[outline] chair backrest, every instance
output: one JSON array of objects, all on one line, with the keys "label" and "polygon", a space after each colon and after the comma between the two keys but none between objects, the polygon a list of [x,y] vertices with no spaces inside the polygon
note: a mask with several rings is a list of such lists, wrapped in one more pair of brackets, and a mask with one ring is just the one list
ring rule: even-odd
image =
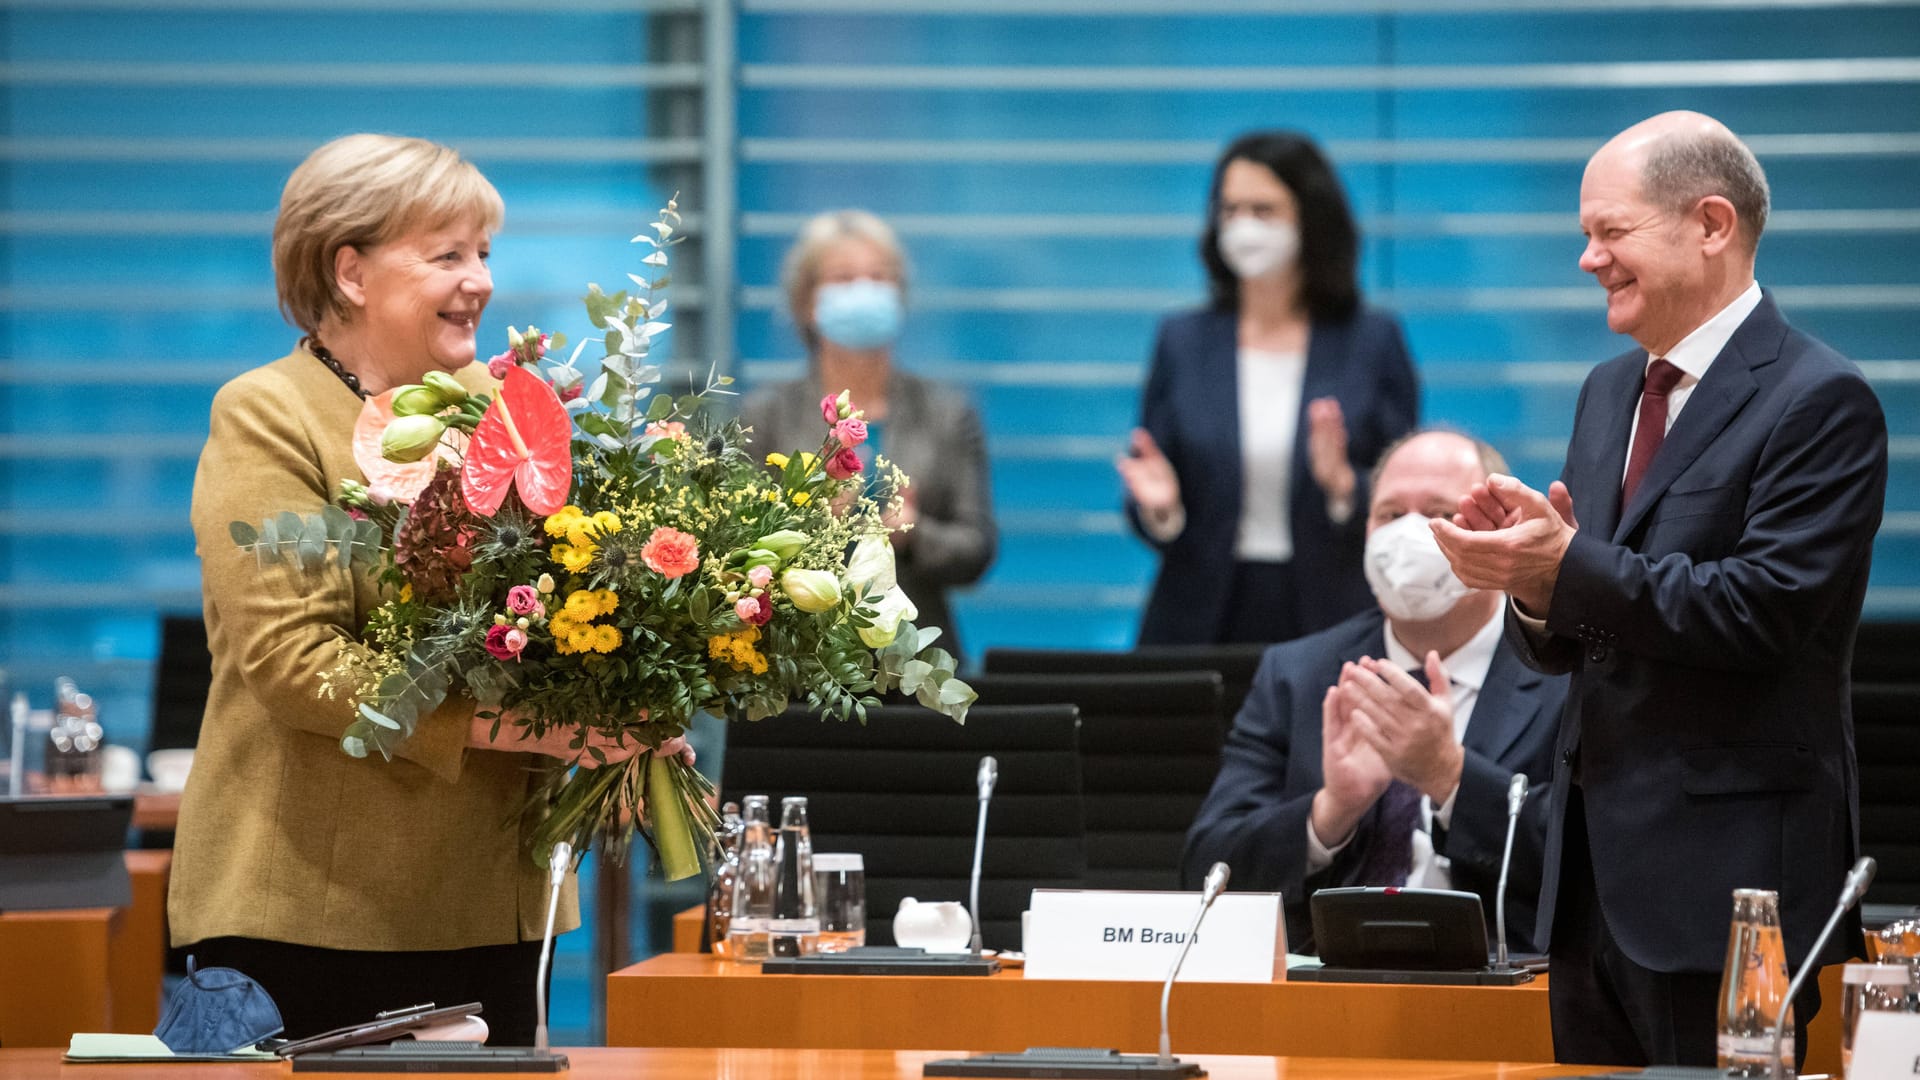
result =
[{"label": "chair backrest", "polygon": [[983,705],[1008,705],[1065,702],[1077,706],[1082,721],[1079,741],[1086,805],[1089,888],[1178,890],[1184,838],[1218,772],[1221,744],[1221,678],[1216,672],[1174,671],[1123,675],[986,675],[972,681]]},{"label": "chair backrest", "polygon": [[1858,628],[1853,657],[1852,676],[1856,683],[1920,683],[1920,622],[1902,621],[1863,621]]},{"label": "chair backrest", "polygon": [[980,757],[996,756],[999,777],[989,810],[980,901],[984,944],[1001,949],[1020,948],[1020,918],[1035,888],[1081,888],[1087,861],[1076,711],[1068,705],[1016,708],[975,706],[963,726],[916,705],[870,708],[867,722],[823,720],[798,708],[760,721],[729,724],[721,787],[726,800],[766,793],[777,827],[780,797],[806,795],[815,852],[861,852],[865,861],[869,945],[893,944],[891,922],[903,897],[967,902],[978,808],[976,779]]},{"label": "chair backrest", "polygon": [[1141,647],[1131,651],[989,648],[984,655],[983,670],[988,675],[1029,674],[1095,675],[1185,671],[1214,671],[1222,677],[1222,718],[1229,726],[1249,693],[1260,660],[1270,645],[1258,644],[1232,644],[1228,645],[1169,645]]},{"label": "chair backrest", "polygon": [[1912,735],[1920,719],[1920,685],[1857,683],[1852,690],[1856,751],[1860,774],[1860,840],[1863,853],[1874,857],[1880,866],[1866,899],[1878,904],[1920,905],[1920,742]]},{"label": "chair backrest", "polygon": [[191,615],[165,615],[161,617],[159,650],[154,672],[152,716],[148,750],[195,748],[202,723],[211,682],[211,659],[203,617],[196,613]]}]

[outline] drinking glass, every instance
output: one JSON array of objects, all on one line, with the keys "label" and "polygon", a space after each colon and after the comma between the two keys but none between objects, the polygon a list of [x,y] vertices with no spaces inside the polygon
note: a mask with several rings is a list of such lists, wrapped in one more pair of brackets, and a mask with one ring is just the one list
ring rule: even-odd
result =
[{"label": "drinking glass", "polygon": [[839,953],[865,944],[866,911],[863,856],[858,853],[822,853],[814,855],[815,892],[819,907],[820,923],[817,951],[823,953]]}]

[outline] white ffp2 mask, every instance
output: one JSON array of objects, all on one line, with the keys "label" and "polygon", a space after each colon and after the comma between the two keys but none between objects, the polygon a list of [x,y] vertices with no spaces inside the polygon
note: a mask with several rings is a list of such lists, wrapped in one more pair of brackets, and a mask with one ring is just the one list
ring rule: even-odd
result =
[{"label": "white ffp2 mask", "polygon": [[1252,217],[1238,216],[1230,219],[1220,226],[1217,243],[1219,254],[1228,267],[1241,279],[1259,278],[1290,268],[1298,257],[1300,242],[1299,228],[1290,221],[1265,221]]},{"label": "white ffp2 mask", "polygon": [[1391,619],[1412,622],[1430,621],[1446,614],[1471,590],[1455,576],[1424,515],[1411,512],[1375,529],[1365,540],[1364,574],[1380,606]]}]

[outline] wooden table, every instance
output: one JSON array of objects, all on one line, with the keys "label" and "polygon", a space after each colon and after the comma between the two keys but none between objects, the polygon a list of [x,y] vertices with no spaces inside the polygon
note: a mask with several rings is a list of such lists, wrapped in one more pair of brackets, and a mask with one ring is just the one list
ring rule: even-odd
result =
[{"label": "wooden table", "polygon": [[[954,1051],[566,1048],[572,1070],[557,1076],[586,1080],[630,1080],[638,1075],[657,1080],[919,1080],[924,1061],[964,1054]],[[1476,1062],[1392,1061],[1346,1058],[1188,1057],[1199,1061],[1215,1080],[1517,1080],[1578,1075],[1589,1070],[1580,1067]],[[61,1065],[57,1049],[0,1050],[0,1080],[132,1080],[157,1077],[166,1080],[282,1080],[293,1075],[288,1064]],[[408,1075],[361,1073],[355,1077]]]},{"label": "wooden table", "polygon": [[[669,953],[623,969],[608,977],[607,1043],[616,1046],[696,1046],[746,1042],[772,1048],[929,1049],[957,1045],[1004,1051],[1036,1046],[1086,1045],[1140,1052],[1157,1051],[1159,983],[1025,979],[1017,969],[989,977],[771,975],[704,955]],[[1171,1023],[1174,1047],[1187,1053],[1258,1054],[1280,1051],[1319,1056],[1551,1062],[1552,1050],[1544,980],[1517,987],[1427,987],[1298,983],[1183,983],[1172,998]]]},{"label": "wooden table", "polygon": [[75,1031],[151,1032],[158,1022],[167,940],[165,902],[171,851],[128,851],[126,857],[132,885],[132,904],[126,909],[101,908],[0,914],[0,1045],[11,1047],[64,1047]]}]

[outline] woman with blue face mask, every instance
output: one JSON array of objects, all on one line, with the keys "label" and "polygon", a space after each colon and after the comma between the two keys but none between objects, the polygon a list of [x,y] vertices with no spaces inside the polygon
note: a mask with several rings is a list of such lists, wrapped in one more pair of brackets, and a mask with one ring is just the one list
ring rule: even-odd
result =
[{"label": "woman with blue face mask", "polygon": [[1358,234],[1338,179],[1319,149],[1303,135],[1260,131],[1229,145],[1215,167],[1200,251],[1213,294],[1209,306],[1162,321],[1143,398],[1140,425],[1116,465],[1126,489],[1126,509],[1137,532],[1163,556],[1138,639],[1142,645],[1283,641],[1330,626],[1372,604],[1362,561],[1368,471],[1384,447],[1417,424],[1419,389],[1396,319],[1362,304],[1357,281]]},{"label": "woman with blue face mask", "polygon": [[864,410],[869,438],[856,451],[870,471],[874,456],[882,455],[912,478],[899,511],[891,518],[898,582],[918,609],[917,625],[943,627],[942,646],[963,657],[945,590],[977,581],[992,561],[997,545],[983,432],[977,412],[959,391],[895,368],[892,351],[905,319],[906,258],[893,230],[877,217],[860,209],[821,213],[806,224],[784,260],[781,279],[791,314],[807,352],[807,373],[801,378],[760,387],[748,395],[740,411],[757,453],[813,451],[824,436],[820,398],[847,390],[856,409]]}]

